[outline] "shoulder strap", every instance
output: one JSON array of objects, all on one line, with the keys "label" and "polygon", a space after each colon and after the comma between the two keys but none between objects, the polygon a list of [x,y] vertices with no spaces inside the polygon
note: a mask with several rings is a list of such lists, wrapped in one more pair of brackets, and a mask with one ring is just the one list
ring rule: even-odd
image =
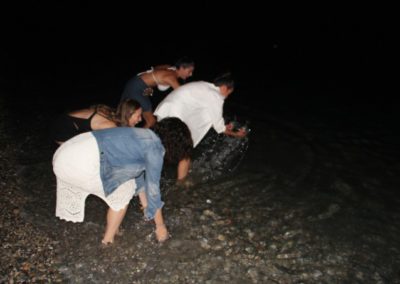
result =
[{"label": "shoulder strap", "polygon": [[98,108],[97,104],[93,113],[88,119],[89,120],[90,120],[95,116],[97,112],[97,106]]}]

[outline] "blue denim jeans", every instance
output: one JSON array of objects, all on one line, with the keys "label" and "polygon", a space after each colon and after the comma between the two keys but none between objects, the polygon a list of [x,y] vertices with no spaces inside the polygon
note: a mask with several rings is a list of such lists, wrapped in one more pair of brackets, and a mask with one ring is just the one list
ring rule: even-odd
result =
[{"label": "blue denim jeans", "polygon": [[155,212],[165,204],[161,201],[160,184],[161,172],[165,150],[159,138],[151,130],[140,128],[119,127],[95,131],[91,132],[95,137],[99,147],[100,163],[100,174],[106,196],[113,192],[118,186],[130,179],[135,179],[137,186],[139,192],[144,190],[146,194],[148,205],[145,211],[145,218],[149,220],[154,218]]}]

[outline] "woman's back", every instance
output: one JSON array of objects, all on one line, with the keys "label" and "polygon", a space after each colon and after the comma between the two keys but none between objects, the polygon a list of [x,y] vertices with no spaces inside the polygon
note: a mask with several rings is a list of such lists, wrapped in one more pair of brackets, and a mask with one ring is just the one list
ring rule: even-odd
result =
[{"label": "woman's back", "polygon": [[148,87],[158,87],[159,90],[164,91],[171,87],[175,88],[179,85],[178,80],[178,76],[174,67],[162,68],[160,66],[156,66],[153,70],[153,68],[147,71],[138,74]]},{"label": "woman's back", "polygon": [[119,104],[117,109],[114,109],[106,105],[100,104],[88,108],[67,112],[59,116],[54,122],[51,129],[51,135],[53,140],[58,144],[60,144],[79,134],[95,130],[117,127],[118,126],[127,126],[132,127],[141,121],[142,110],[140,105],[136,100],[128,99],[123,101]]},{"label": "woman's back", "polygon": [[90,131],[94,130],[98,130],[108,128],[115,127],[117,126],[115,122],[111,119],[109,115],[105,113],[101,110],[96,107],[95,108],[91,108],[74,111],[68,114],[72,117],[80,118],[89,120],[90,126]]},{"label": "woman's back", "polygon": [[57,118],[53,124],[52,129],[52,133],[53,139],[56,143],[60,144],[79,134],[95,130],[109,128],[118,126],[111,119],[106,117],[103,113],[99,112],[96,107],[92,108],[89,108],[77,110],[65,113],[61,115]]}]

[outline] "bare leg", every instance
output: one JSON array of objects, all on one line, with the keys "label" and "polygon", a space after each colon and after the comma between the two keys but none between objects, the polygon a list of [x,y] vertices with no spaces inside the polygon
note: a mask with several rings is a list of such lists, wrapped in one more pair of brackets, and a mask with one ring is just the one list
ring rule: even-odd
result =
[{"label": "bare leg", "polygon": [[117,233],[120,225],[126,213],[128,206],[128,204],[126,207],[118,211],[115,211],[110,208],[108,209],[107,216],[107,222],[106,229],[102,242],[104,244],[113,243],[115,234]]},{"label": "bare leg", "polygon": [[143,191],[139,193],[139,198],[141,205],[142,210],[147,207],[147,198],[145,192],[146,191]]},{"label": "bare leg", "polygon": [[164,219],[163,218],[161,209],[158,209],[155,214],[155,218],[154,218],[156,229],[155,228],[156,237],[158,242],[162,242],[166,241],[169,237],[169,235],[166,227],[164,223]]}]

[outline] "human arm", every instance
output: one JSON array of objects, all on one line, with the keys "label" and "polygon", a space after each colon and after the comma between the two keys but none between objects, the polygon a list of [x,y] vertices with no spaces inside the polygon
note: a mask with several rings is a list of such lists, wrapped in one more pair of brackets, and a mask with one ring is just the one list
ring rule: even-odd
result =
[{"label": "human arm", "polygon": [[223,133],[226,135],[238,138],[242,138],[246,136],[247,134],[247,130],[246,132],[245,128],[240,128],[239,130],[235,131],[233,129],[233,125],[230,123],[225,125],[224,119],[221,117],[213,126],[217,133]]},{"label": "human arm", "polygon": [[225,128],[224,134],[234,137],[241,138],[245,137],[247,134],[247,132],[245,128],[240,128],[239,130],[235,131],[233,129],[233,125],[230,123],[226,125],[226,130]]},{"label": "human arm", "polygon": [[211,116],[213,120],[213,126],[217,133],[223,133],[226,135],[234,137],[241,138],[245,137],[247,134],[247,132],[245,128],[241,128],[238,130],[234,131],[234,127],[232,123],[225,124],[225,122],[223,116],[223,104],[219,104],[215,103],[209,105],[209,109]]},{"label": "human arm", "polygon": [[219,100],[213,100],[215,101],[210,101],[207,105],[209,114],[211,118],[213,127],[216,132],[220,134],[225,132],[226,128],[225,121],[223,117],[223,104],[224,103]]},{"label": "human arm", "polygon": [[153,114],[153,113],[149,111],[146,111],[142,113],[143,119],[144,117],[145,123],[144,128],[149,128],[153,126],[156,122],[156,118]]},{"label": "human arm", "polygon": [[224,133],[224,134],[232,137],[241,138],[245,137],[247,135],[247,131],[243,128],[238,129],[240,130],[234,131],[233,129],[233,125],[231,124],[227,124],[223,126],[220,124],[223,123],[223,120],[218,122],[218,127],[217,129],[214,125],[214,129],[218,132],[216,133]]}]

